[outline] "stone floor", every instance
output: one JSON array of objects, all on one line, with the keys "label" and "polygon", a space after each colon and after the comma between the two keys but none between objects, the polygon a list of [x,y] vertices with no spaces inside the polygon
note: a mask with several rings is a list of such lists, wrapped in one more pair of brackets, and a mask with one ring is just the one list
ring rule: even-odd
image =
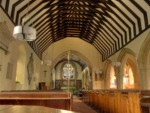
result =
[{"label": "stone floor", "polygon": [[73,110],[71,111],[74,111],[82,113],[98,113],[94,110],[89,106],[83,102],[81,98],[75,97],[73,97]]}]

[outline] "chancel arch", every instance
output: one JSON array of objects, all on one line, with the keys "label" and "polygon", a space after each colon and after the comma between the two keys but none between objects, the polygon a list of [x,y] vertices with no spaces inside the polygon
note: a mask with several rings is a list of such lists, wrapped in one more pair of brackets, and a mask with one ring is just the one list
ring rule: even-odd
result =
[{"label": "chancel arch", "polygon": [[110,74],[112,69],[111,60],[108,59],[105,63],[104,68],[104,74],[105,78],[104,76],[105,80],[105,87],[106,89],[110,89],[111,82],[110,84],[111,78],[111,74]]},{"label": "chancel arch", "polygon": [[[70,56],[77,56],[80,62],[83,61],[85,65],[87,65],[90,70],[91,70],[92,65],[91,64],[91,63],[88,58],[81,53],[77,51],[73,50],[70,51]],[[65,58],[67,59],[68,51],[66,51],[64,52],[59,55],[54,59],[53,60],[53,66],[56,66],[60,60],[60,59]],[[83,69],[85,67],[84,65]]]},{"label": "chancel arch", "polygon": [[120,53],[117,60],[121,62],[120,71],[119,70],[120,74],[119,74],[120,76],[119,81],[120,81],[118,85],[119,85],[120,88],[127,89],[138,89],[140,88],[139,77],[139,73],[137,65],[136,57],[134,52],[130,49],[126,48],[124,48]]},{"label": "chancel arch", "polygon": [[67,58],[68,52],[67,50],[66,52],[65,52],[61,54],[57,57],[56,58],[55,60],[54,58],[53,64],[55,71],[56,69],[55,74],[55,88],[58,89],[67,89],[68,81],[67,77],[66,77],[67,75],[64,76],[64,74],[66,74],[69,72],[65,72],[65,71],[67,67],[68,66],[72,67],[72,75],[73,75],[70,79],[70,88],[72,88],[76,90],[77,91],[83,88],[84,89],[91,89],[92,87],[92,78],[90,72],[91,74],[90,69],[90,64],[87,58],[83,55],[80,53],[76,51],[70,51],[70,56],[69,56],[70,58],[68,63],[68,56]]},{"label": "chancel arch", "polygon": [[83,65],[82,63],[77,61],[76,58],[76,56],[71,56],[70,61],[69,59],[69,63],[67,57],[62,57],[59,61],[54,67],[55,71],[56,69],[55,74],[55,89],[57,89],[68,90],[68,86],[70,90],[73,91],[74,91],[73,94],[76,91],[77,91],[82,88],[82,78],[81,73],[83,69]]}]

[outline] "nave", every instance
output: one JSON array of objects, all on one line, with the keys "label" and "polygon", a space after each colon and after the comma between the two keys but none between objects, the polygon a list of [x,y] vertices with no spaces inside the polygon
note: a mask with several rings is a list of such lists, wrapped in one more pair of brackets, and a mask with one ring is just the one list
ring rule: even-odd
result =
[{"label": "nave", "polygon": [[26,113],[24,112],[32,113],[36,113],[37,111],[41,111],[45,113],[47,112],[58,113],[87,113],[149,113],[150,111],[150,94],[148,90],[98,90],[92,90],[86,91],[86,89],[83,93],[82,97],[75,96],[70,95],[70,93],[57,91],[28,91],[5,91],[0,93],[0,113]]},{"label": "nave", "polygon": [[[21,112],[31,111],[36,112],[34,106],[37,106],[46,112],[53,110],[54,111],[63,113],[63,110],[71,110],[73,109],[78,112],[83,112],[92,113],[93,108],[96,112],[105,113],[149,113],[150,105],[150,33],[150,0],[0,0],[0,102],[0,106],[9,107],[10,112],[23,109],[25,110]],[[72,96],[83,97],[82,101],[76,98],[72,98]]]},{"label": "nave", "polygon": [[[3,109],[9,108],[13,109],[17,106],[18,106],[16,109],[17,111],[22,109],[27,109],[28,108],[32,110],[30,111],[36,112],[32,109],[36,107],[33,106],[37,106],[37,109],[44,109],[48,111],[48,107],[50,111],[54,109],[54,111],[57,110],[67,110],[66,112],[73,111],[71,112],[88,113],[95,113],[97,112],[85,103],[83,101],[82,97],[81,97],[74,95],[75,96],[70,95],[70,93],[59,91],[25,91],[21,90],[23,91],[6,91],[0,92],[0,113],[3,113]],[[23,112],[24,113],[24,111],[22,110],[21,113]],[[47,107],[46,109],[43,107]],[[9,111],[11,112],[11,110]],[[22,105],[22,108],[21,107]],[[12,112],[13,113],[13,110]]]}]

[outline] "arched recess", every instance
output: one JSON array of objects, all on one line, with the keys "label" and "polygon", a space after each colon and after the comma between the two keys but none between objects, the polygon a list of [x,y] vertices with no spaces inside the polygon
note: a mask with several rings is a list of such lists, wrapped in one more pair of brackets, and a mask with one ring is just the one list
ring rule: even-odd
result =
[{"label": "arched recess", "polygon": [[131,69],[132,69],[134,82],[134,87],[131,88],[138,89],[140,88],[139,78],[139,74],[137,64],[135,53],[130,49],[126,48],[123,48],[120,53],[117,59],[117,61],[120,61],[121,63],[119,74],[119,80],[118,78],[119,83],[118,81],[119,88],[121,88],[122,90],[124,82],[123,80],[125,76],[125,71],[124,71],[127,64],[130,65]]},{"label": "arched recess", "polygon": [[141,88],[144,89],[150,89],[150,84],[149,82],[150,78],[149,73],[150,75],[150,33],[149,33],[143,43],[140,49],[139,54],[137,59],[138,65],[140,76]]},{"label": "arched recess", "polygon": [[18,52],[18,56],[16,70],[16,81],[23,85],[25,82],[26,68],[27,70],[26,63],[26,59],[27,61],[26,56],[27,56],[26,53],[27,55],[26,51],[25,46],[23,43],[19,42],[17,42],[17,43],[18,48],[17,46],[18,49],[14,51],[17,52]]},{"label": "arched recess", "polygon": [[[88,67],[89,71],[88,73],[90,73],[90,78],[91,78],[92,65],[91,67],[92,64],[88,58],[81,53],[77,51],[71,50],[69,51],[70,53],[70,58],[71,60],[69,61],[74,61],[78,63],[80,65],[82,65],[82,70],[86,68],[86,65]],[[48,57],[47,59],[51,59],[52,62],[50,67],[52,68],[50,69],[55,69],[56,68],[59,63],[60,65],[60,62],[65,61],[66,61],[68,56],[66,55],[68,55],[68,51],[67,51],[63,52],[60,54],[56,56],[54,55],[56,54],[52,53],[53,57],[52,55],[51,58]],[[57,74],[56,75],[57,71],[54,72],[56,73],[52,75],[52,78],[54,78],[53,82],[56,82],[56,78]],[[92,86],[92,79],[89,80],[91,80],[89,87],[91,90]],[[77,58],[77,60],[74,60],[74,56],[78,57]],[[73,55],[73,59],[72,57]],[[54,76],[55,74],[56,76]]]}]

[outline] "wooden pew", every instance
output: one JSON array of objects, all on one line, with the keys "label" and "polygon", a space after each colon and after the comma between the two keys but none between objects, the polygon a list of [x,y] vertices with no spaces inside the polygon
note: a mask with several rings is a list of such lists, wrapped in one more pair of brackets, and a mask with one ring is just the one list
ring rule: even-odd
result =
[{"label": "wooden pew", "polygon": [[150,113],[150,103],[141,103],[141,112],[144,113]]},{"label": "wooden pew", "polygon": [[62,109],[67,110],[71,110],[72,108],[72,97],[71,93],[65,92],[35,92],[37,91],[31,92],[32,91],[28,92],[18,92],[12,91],[14,92],[0,92],[0,105],[33,105],[44,106],[49,107]]},{"label": "wooden pew", "polygon": [[95,91],[93,95],[94,97],[93,96],[94,101],[92,102],[94,102],[93,107],[95,110],[98,110],[98,104],[99,100],[98,102],[98,96],[99,92],[97,91]]},{"label": "wooden pew", "polygon": [[[149,102],[150,104],[150,98],[148,99],[145,97],[150,97],[150,91],[142,90],[143,91],[137,90],[99,90],[97,94],[97,91],[86,92],[86,98],[89,98],[90,102],[89,106],[90,105],[95,108],[98,109],[98,112],[103,113],[148,113],[146,112],[142,112],[142,110],[140,104],[141,103],[147,103],[147,106]],[[87,96],[88,95],[90,96]],[[144,99],[145,98],[147,99]],[[94,100],[91,100],[92,99]],[[96,101],[97,100],[99,101]],[[149,111],[149,108],[148,109]]]},{"label": "wooden pew", "polygon": [[144,91],[146,92],[142,92],[140,101],[141,105],[140,103],[141,107],[141,112],[144,113],[150,113],[150,92]]}]

